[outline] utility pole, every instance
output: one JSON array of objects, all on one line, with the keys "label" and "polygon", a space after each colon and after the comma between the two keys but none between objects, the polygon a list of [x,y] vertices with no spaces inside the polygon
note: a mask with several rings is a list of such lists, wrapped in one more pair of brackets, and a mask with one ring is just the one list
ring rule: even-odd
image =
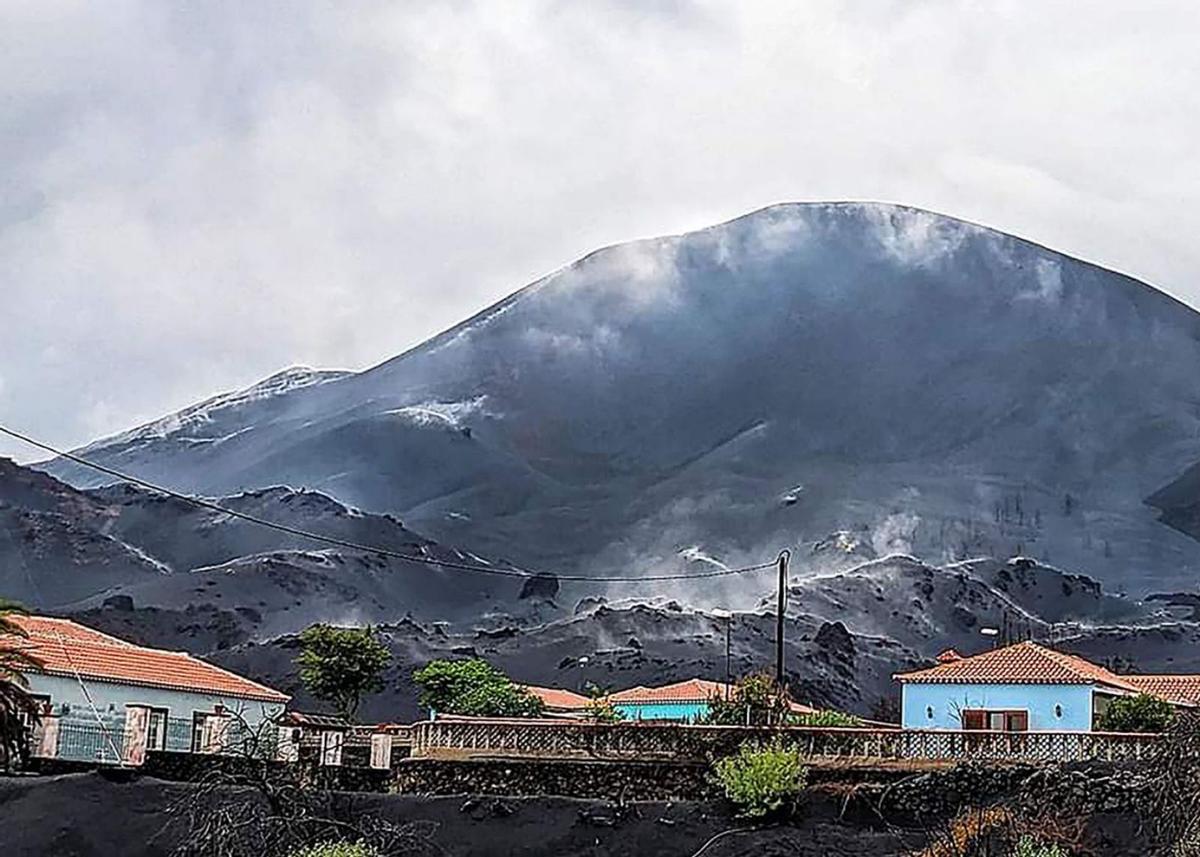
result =
[{"label": "utility pole", "polygon": [[785,549],[780,554],[778,560],[778,588],[776,642],[776,676],[778,688],[782,692],[785,686],[784,647],[784,629],[787,583],[788,579],[787,571],[790,558],[790,551]]},{"label": "utility pole", "polygon": [[724,620],[725,624],[725,700],[729,701],[732,682],[731,665],[731,629],[733,613],[728,610],[719,608],[711,611],[711,615],[715,618]]},{"label": "utility pole", "polygon": [[731,670],[731,639],[732,613],[730,613],[726,620],[726,684],[725,691],[726,701],[728,702],[730,695],[732,679]]}]

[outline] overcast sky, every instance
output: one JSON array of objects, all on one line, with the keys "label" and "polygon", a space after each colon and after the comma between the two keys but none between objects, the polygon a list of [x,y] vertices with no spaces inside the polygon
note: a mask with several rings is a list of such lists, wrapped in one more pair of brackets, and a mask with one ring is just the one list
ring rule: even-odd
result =
[{"label": "overcast sky", "polygon": [[[1200,68],[1194,0],[1178,2],[814,2],[639,0],[325,3],[0,0],[0,420],[61,445],[80,444],[296,364],[358,369],[387,358],[587,251],[617,241],[702,227],[775,201],[859,198],[903,202],[979,221],[1132,274],[1200,307]],[[39,457],[0,439],[0,454]]]}]

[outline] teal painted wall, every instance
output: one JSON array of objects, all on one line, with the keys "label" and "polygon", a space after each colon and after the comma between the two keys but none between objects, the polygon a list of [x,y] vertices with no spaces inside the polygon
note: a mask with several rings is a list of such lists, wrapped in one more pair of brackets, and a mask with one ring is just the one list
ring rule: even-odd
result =
[{"label": "teal painted wall", "polygon": [[1033,731],[1091,731],[1092,709],[1092,687],[1088,685],[1044,685],[1010,684],[980,685],[917,683],[903,683],[902,688],[902,727],[910,729],[960,729],[959,711],[964,708],[1027,710],[1029,717],[1029,729]]},{"label": "teal painted wall", "polygon": [[708,702],[681,702],[679,703],[623,703],[615,704],[614,708],[627,720],[649,720],[682,721],[692,722],[701,718],[708,712]]}]

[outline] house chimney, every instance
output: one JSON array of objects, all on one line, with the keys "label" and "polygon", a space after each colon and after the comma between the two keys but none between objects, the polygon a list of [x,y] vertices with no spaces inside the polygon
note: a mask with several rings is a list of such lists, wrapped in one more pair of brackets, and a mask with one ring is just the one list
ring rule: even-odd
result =
[{"label": "house chimney", "polygon": [[951,648],[940,653],[936,659],[939,664],[947,664],[962,660],[962,656],[957,651]]}]

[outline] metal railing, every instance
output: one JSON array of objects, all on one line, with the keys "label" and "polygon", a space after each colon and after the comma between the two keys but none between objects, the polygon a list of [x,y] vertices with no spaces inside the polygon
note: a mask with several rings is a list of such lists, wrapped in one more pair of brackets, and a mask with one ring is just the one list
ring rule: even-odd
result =
[{"label": "metal railing", "polygon": [[1121,760],[1148,758],[1159,736],[1151,734],[1076,732],[1012,732],[799,727],[774,728],[640,724],[597,724],[539,720],[459,720],[422,721],[411,728],[413,758],[502,757],[511,758],[705,761],[734,752],[744,742],[778,739],[797,748],[804,756],[819,759],[932,760],[1034,760],[1038,761]]},{"label": "metal railing", "polygon": [[44,726],[34,730],[33,750],[34,756],[43,756],[75,761],[110,765],[121,764],[125,750],[125,726],[123,718],[58,719],[53,732],[46,734]]},{"label": "metal railing", "polygon": [[[134,738],[129,733],[125,718],[103,715],[95,717],[69,715],[44,717],[30,732],[30,748],[32,757],[109,765],[130,764],[134,754]],[[197,749],[194,722],[186,718],[168,718],[162,736],[138,735],[143,751],[196,752],[224,755],[258,755],[267,759],[275,756],[279,732],[272,723],[260,729],[246,728],[238,721],[232,720],[216,745]]]}]

